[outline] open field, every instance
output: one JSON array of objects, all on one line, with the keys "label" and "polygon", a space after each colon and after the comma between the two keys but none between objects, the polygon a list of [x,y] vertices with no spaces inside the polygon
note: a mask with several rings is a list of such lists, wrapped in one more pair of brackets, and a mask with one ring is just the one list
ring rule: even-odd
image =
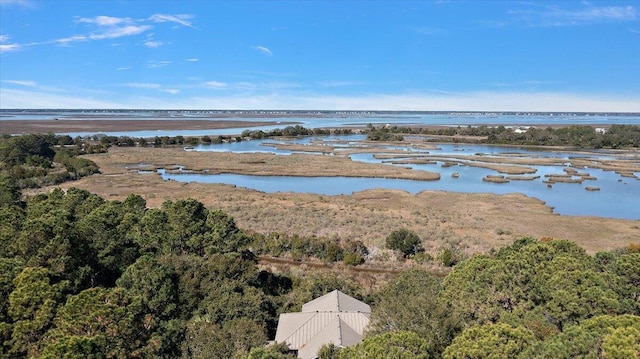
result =
[{"label": "open field", "polygon": [[[631,243],[640,244],[640,221],[556,215],[541,201],[518,194],[503,195],[456,193],[441,191],[425,191],[416,195],[396,190],[368,190],[350,195],[330,196],[311,194],[281,193],[269,194],[228,185],[189,183],[162,180],[158,173],[142,174],[137,171],[142,163],[146,169],[182,165],[188,168],[213,172],[268,175],[343,176],[407,178],[408,172],[399,167],[352,162],[347,157],[308,155],[277,156],[269,154],[243,154],[204,152],[190,152],[177,148],[110,148],[109,153],[85,156],[98,164],[102,173],[64,184],[62,188],[75,187],[82,188],[110,199],[121,200],[133,193],[143,196],[150,207],[160,206],[164,201],[190,197],[199,200],[209,207],[222,209],[234,217],[241,228],[263,233],[276,232],[312,236],[361,240],[374,250],[383,247],[386,236],[393,230],[404,227],[415,231],[423,240],[426,251],[435,254],[442,249],[454,247],[466,254],[480,253],[512,243],[514,239],[527,235],[538,238],[551,237],[575,241],[591,253],[627,246]],[[420,176],[432,176],[427,171]]]}]

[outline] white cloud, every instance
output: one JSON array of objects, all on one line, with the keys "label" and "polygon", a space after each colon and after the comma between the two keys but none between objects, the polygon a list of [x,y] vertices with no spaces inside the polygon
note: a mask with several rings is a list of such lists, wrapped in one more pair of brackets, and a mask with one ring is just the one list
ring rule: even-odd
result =
[{"label": "white cloud", "polygon": [[565,13],[563,15],[569,18],[573,18],[579,21],[587,22],[598,21],[632,21],[637,19],[638,13],[636,9],[632,6],[608,6],[606,7],[593,7],[585,10]]},{"label": "white cloud", "polygon": [[234,96],[188,99],[182,105],[187,108],[285,109],[302,110],[316,109],[331,110],[400,110],[433,111],[544,111],[570,112],[574,111],[589,112],[640,112],[640,98],[625,98],[554,93],[482,92],[470,92],[458,95],[418,94],[376,94],[360,96],[292,95],[277,95],[271,94],[252,96]]},{"label": "white cloud", "polygon": [[205,86],[216,89],[222,89],[227,87],[227,84],[222,82],[214,81],[207,81],[209,82],[205,82]]},{"label": "white cloud", "polygon": [[8,89],[0,87],[0,108],[11,108],[15,109],[24,108],[40,108],[44,109],[63,108],[76,108],[80,109],[103,108],[117,108],[122,105],[117,102],[106,101],[90,97],[70,96],[56,94],[46,91],[43,92]]},{"label": "white cloud", "polygon": [[[159,23],[162,22],[175,22],[193,28],[188,20],[193,15],[154,15],[148,19],[137,20],[126,17],[97,16],[93,17],[79,17],[74,20],[77,23],[87,24],[96,30],[87,34],[79,34],[56,39],[49,41],[35,42],[23,45],[19,44],[0,44],[0,52],[7,52],[20,50],[27,46],[54,44],[62,46],[68,46],[74,43],[96,40],[104,40],[139,35],[151,30],[153,27],[149,22]],[[142,45],[152,48],[157,47],[165,44],[162,42],[153,40],[152,33]],[[0,42],[4,42],[8,41],[10,37],[6,35],[0,35]]]},{"label": "white cloud", "polygon": [[185,61],[190,62],[197,62],[200,60],[197,58],[187,58],[189,59],[185,59]]},{"label": "white cloud", "polygon": [[0,53],[6,53],[11,52],[18,51],[22,49],[22,46],[18,44],[0,44]]},{"label": "white cloud", "polygon": [[11,80],[4,80],[1,82],[17,85],[30,87],[34,87],[37,86],[37,83],[33,81],[12,80]]},{"label": "white cloud", "polygon": [[57,39],[51,42],[62,45],[68,45],[72,43],[93,40],[99,40],[112,39],[129,36],[137,35],[145,32],[152,28],[150,25],[126,25],[121,27],[113,26],[108,26],[100,32],[87,35],[76,35],[64,38]]},{"label": "white cloud", "polygon": [[8,35],[0,35],[0,53],[4,53],[18,51],[22,49],[22,46],[18,44],[1,44],[10,40],[11,37]]},{"label": "white cloud", "polygon": [[29,7],[34,7],[33,2],[29,0],[0,0],[0,5],[19,5]]},{"label": "white cloud", "polygon": [[175,15],[157,14],[153,14],[149,19],[150,21],[159,23],[168,22],[173,22],[188,27],[193,28],[192,24],[190,20],[194,16],[185,14]]},{"label": "white cloud", "polygon": [[82,35],[76,35],[70,37],[54,40],[54,42],[62,45],[66,45],[70,43],[77,42],[87,41],[90,39],[86,36]]},{"label": "white cloud", "polygon": [[122,71],[129,70],[132,68],[130,67],[121,67],[117,68],[118,71]]},{"label": "white cloud", "polygon": [[137,35],[142,33],[153,28],[149,25],[142,25],[138,26],[134,25],[126,25],[128,26],[110,28],[100,34],[95,34],[89,35],[89,38],[93,40],[112,39],[127,36]]},{"label": "white cloud", "polygon": [[276,91],[289,89],[300,88],[301,86],[300,84],[288,82],[237,82],[233,83],[233,87],[240,90],[247,91],[257,92],[258,91]]},{"label": "white cloud", "polygon": [[172,63],[171,61],[149,61],[147,64],[147,68],[153,69],[157,68],[161,68],[166,66]]},{"label": "white cloud", "polygon": [[[404,110],[427,111],[508,111],[593,112],[640,112],[640,96],[617,96],[543,92],[512,92],[506,91],[453,93],[432,92],[426,93],[374,94],[354,96],[344,96],[306,93],[308,94],[266,92],[248,95],[243,94],[216,96],[202,96],[196,97],[182,96],[177,88],[167,88],[155,83],[129,83],[125,86],[159,91],[158,97],[148,96],[125,96],[109,93],[94,94],[95,97],[58,94],[36,88],[22,90],[0,87],[0,108],[120,108],[197,109],[226,108],[240,109],[345,110]],[[174,95],[171,101],[167,101],[160,93],[168,93]],[[92,91],[73,91],[73,94],[86,94]]]},{"label": "white cloud", "polygon": [[365,82],[357,81],[322,81],[317,83],[319,84],[317,85],[324,87],[343,87],[354,86],[363,85],[364,83]]},{"label": "white cloud", "polygon": [[127,87],[138,88],[153,89],[157,89],[161,88],[161,85],[156,83],[143,83],[132,82],[128,83],[122,84]]},{"label": "white cloud", "polygon": [[163,45],[163,42],[157,41],[147,41],[143,43],[144,45],[145,46],[149,48],[155,48],[159,47]]},{"label": "white cloud", "polygon": [[[636,21],[639,17],[639,11],[633,6],[592,6],[587,4],[586,6],[580,9],[565,10],[557,6],[542,6],[542,10],[537,8],[532,10],[514,10],[507,12],[517,17],[519,21],[523,21],[531,26],[541,26],[545,27],[581,25],[603,23]],[[521,3],[525,5],[533,5],[526,3]]]},{"label": "white cloud", "polygon": [[273,55],[272,51],[268,48],[263,46],[256,46],[255,49],[267,55],[272,56],[274,56]]},{"label": "white cloud", "polygon": [[128,82],[130,83],[125,83],[121,85],[132,88],[142,89],[146,89],[155,90],[172,94],[177,94],[181,91],[179,89],[171,88],[164,88],[163,85],[156,83],[148,83]]},{"label": "white cloud", "polygon": [[92,18],[80,18],[76,21],[83,23],[95,24],[101,26],[114,26],[122,24],[130,24],[134,22],[131,18],[122,18],[106,16],[97,16]]},{"label": "white cloud", "polygon": [[59,92],[64,91],[59,88],[54,87],[50,86],[42,85],[32,80],[2,80],[2,83],[20,86],[28,88],[28,91],[40,91],[52,93],[55,92]]}]

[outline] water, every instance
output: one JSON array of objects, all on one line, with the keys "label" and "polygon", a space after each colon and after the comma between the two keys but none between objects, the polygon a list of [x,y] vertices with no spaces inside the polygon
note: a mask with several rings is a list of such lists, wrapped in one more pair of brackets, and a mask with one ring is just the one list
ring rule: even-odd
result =
[{"label": "water", "polygon": [[[439,172],[442,176],[440,181],[416,181],[373,178],[369,179],[340,177],[318,178],[275,176],[211,175],[191,174],[162,174],[165,179],[189,182],[226,183],[267,192],[305,192],[329,195],[349,194],[368,189],[380,188],[397,189],[415,193],[425,190],[438,190],[460,192],[505,194],[518,192],[539,199],[554,208],[554,212],[565,215],[583,215],[640,220],[640,180],[622,177],[612,172],[592,169],[584,170],[598,179],[580,184],[555,183],[550,189],[543,181],[545,174],[562,173],[562,168],[550,166],[534,166],[540,178],[532,181],[514,181],[504,184],[483,182],[482,177],[497,173],[491,170],[467,166],[441,167],[441,163],[430,165],[412,165],[413,169]],[[477,113],[395,114],[371,113],[359,116],[307,117],[256,118],[252,117],[216,118],[212,111],[24,111],[0,110],[0,127],[3,120],[95,119],[136,120],[201,120],[274,121],[298,123],[307,128],[361,127],[370,124],[375,125],[457,126],[502,125],[508,126],[585,125],[604,125],[623,124],[640,125],[640,114],[481,114]],[[438,150],[428,152],[444,156],[481,153],[488,155],[497,155],[503,153],[525,153],[532,156],[566,159],[584,155],[480,145],[439,144]],[[266,131],[287,126],[280,124],[270,126],[209,130],[134,131],[106,132],[105,135],[139,137],[172,136],[234,135],[248,129]],[[200,145],[194,149],[200,151],[264,152],[286,155],[292,152],[261,145],[265,142],[278,142],[272,140],[220,144],[208,146]],[[370,154],[351,155],[352,160],[374,163],[382,163]],[[335,140],[361,141],[365,136],[327,138]],[[66,132],[73,137],[94,135],[88,132]],[[597,158],[615,158],[612,154],[601,150]],[[599,186],[601,191],[585,191],[586,186]],[[293,142],[306,143],[314,138],[304,138]],[[450,177],[453,172],[459,173],[459,178]],[[412,150],[408,144],[400,148]]]},{"label": "water", "polygon": [[[387,124],[401,126],[456,126],[503,125],[507,126],[586,125],[640,124],[640,114],[604,114],[570,113],[540,114],[484,113],[368,113],[364,115],[351,114],[322,117],[298,117],[284,114],[280,117],[242,117],[241,112],[233,117],[218,118],[215,111],[138,111],[132,110],[124,111],[37,111],[1,110],[0,115],[0,127],[2,120],[37,120],[68,119],[107,120],[111,119],[120,121],[133,120],[155,120],[178,121],[186,120],[221,121],[233,120],[254,122],[271,121],[284,123],[289,122],[296,123],[308,128],[362,127],[368,124],[378,126]],[[287,126],[280,124],[265,126],[253,126],[248,128],[197,130],[136,131],[101,132],[107,135],[151,138],[157,136],[172,136],[234,135],[239,134],[246,129],[267,131]],[[65,132],[60,134],[67,134],[73,137],[94,135],[94,132]]]},{"label": "water", "polygon": [[[182,174],[169,174],[161,172],[163,178],[184,182],[219,183],[230,184],[269,193],[284,192],[313,193],[327,195],[348,195],[359,191],[378,188],[403,190],[412,193],[428,190],[436,190],[472,193],[493,193],[497,194],[520,193],[542,200],[558,214],[607,217],[640,220],[640,180],[622,177],[614,172],[588,168],[579,170],[598,178],[594,180],[585,180],[582,184],[566,183],[556,183],[549,187],[544,183],[546,174],[563,174],[562,166],[529,166],[537,170],[534,175],[541,177],[534,180],[513,180],[508,183],[500,184],[481,181],[488,174],[500,174],[493,170],[463,165],[457,165],[444,168],[439,160],[436,164],[410,165],[415,170],[422,170],[441,173],[441,179],[437,181],[420,181],[374,178],[325,177],[258,176],[228,174],[214,175],[186,173]],[[540,150],[532,151],[524,148],[478,145],[438,144],[438,149],[427,151],[431,154],[440,156],[482,153],[486,155],[515,154],[526,154],[533,157],[557,158],[561,161],[578,156],[586,156],[568,152],[556,152]],[[241,153],[262,152],[270,152],[282,155],[291,154],[289,150],[280,150],[264,145],[274,140],[258,140],[244,142],[196,146],[195,151],[228,151]],[[371,163],[383,163],[371,154],[363,153],[350,156],[352,160]],[[365,136],[355,136],[332,137],[328,140],[336,140],[357,142]],[[602,159],[614,159],[614,155],[606,151],[599,151],[596,156],[588,155]],[[289,141],[295,143],[306,143],[320,139],[320,136]],[[601,191],[586,191],[586,186],[597,186]],[[453,178],[452,173],[459,173],[459,178]],[[410,150],[409,145],[401,147]]]}]

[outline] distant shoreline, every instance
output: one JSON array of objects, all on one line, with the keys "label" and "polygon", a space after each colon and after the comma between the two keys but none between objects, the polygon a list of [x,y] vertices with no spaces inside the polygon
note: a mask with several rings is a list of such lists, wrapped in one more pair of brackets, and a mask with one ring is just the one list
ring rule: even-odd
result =
[{"label": "distant shoreline", "polygon": [[[277,117],[256,116],[255,119],[271,119],[262,121],[249,121],[245,119],[234,119],[225,117],[215,118],[186,119],[182,118],[162,118],[158,119],[111,117],[106,116],[101,119],[54,119],[32,120],[0,120],[0,134],[42,134],[51,132],[56,133],[68,133],[79,132],[96,133],[146,131],[209,130],[227,129],[268,126],[280,126],[284,127],[301,123],[294,121],[276,121]],[[573,124],[547,124],[533,123],[531,124],[481,124],[490,127],[498,126],[513,127],[562,128]],[[397,124],[398,126],[417,127],[435,129],[452,127],[447,125],[408,124]],[[589,124],[589,126],[596,127],[609,128],[612,124]],[[360,124],[354,123],[346,127],[364,127]],[[292,116],[282,117],[291,120]]]}]

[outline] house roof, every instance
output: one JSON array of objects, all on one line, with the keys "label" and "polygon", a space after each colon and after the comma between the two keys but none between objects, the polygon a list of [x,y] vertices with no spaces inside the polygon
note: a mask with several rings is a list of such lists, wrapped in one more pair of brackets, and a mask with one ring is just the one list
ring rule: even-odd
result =
[{"label": "house roof", "polygon": [[335,289],[334,291],[313,300],[307,303],[302,306],[302,312],[327,311],[350,311],[370,313],[371,311],[370,306]]},{"label": "house roof", "polygon": [[337,290],[303,305],[302,312],[280,314],[275,341],[287,343],[291,350],[298,350],[298,357],[306,359],[315,358],[317,352],[322,345],[330,343],[339,346],[349,346],[359,343],[362,339],[364,331],[369,322],[370,316],[370,307],[366,304],[359,301]]}]

